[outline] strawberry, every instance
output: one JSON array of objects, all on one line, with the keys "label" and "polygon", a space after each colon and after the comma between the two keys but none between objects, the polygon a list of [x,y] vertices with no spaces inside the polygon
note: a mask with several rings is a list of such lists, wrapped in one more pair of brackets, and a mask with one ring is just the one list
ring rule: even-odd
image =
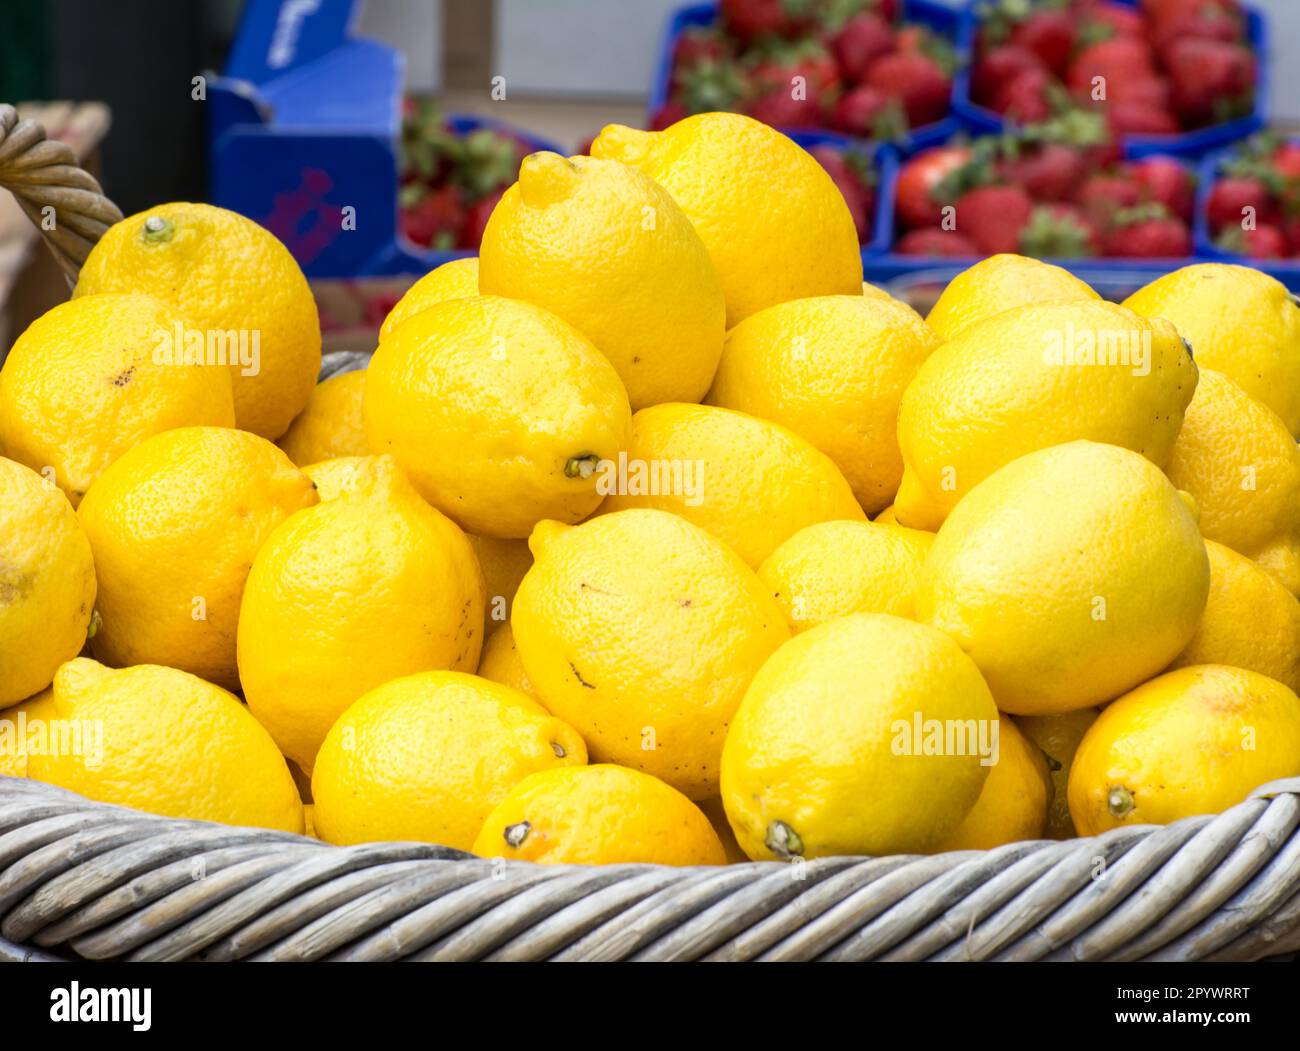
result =
[{"label": "strawberry", "polygon": [[1004,160],[998,166],[998,173],[1002,180],[1020,186],[1038,201],[1063,201],[1070,197],[1087,176],[1088,164],[1082,152],[1070,145],[1049,142],[1026,150],[1017,150],[1015,155]]},{"label": "strawberry", "polygon": [[1280,143],[1270,157],[1271,167],[1285,179],[1300,180],[1300,140],[1288,140]]},{"label": "strawberry", "polygon": [[1215,240],[1216,246],[1224,250],[1259,259],[1285,259],[1291,251],[1288,239],[1278,227],[1268,224],[1262,224],[1248,230],[1238,226],[1226,228]]},{"label": "strawberry", "polygon": [[1250,49],[1239,44],[1196,38],[1184,38],[1174,42],[1162,55],[1170,80],[1173,109],[1186,124],[1194,126],[1222,120],[1248,110],[1253,97],[1257,71],[1255,58]]},{"label": "strawberry", "polygon": [[1057,83],[1046,69],[1031,69],[1019,74],[1013,79],[1004,83],[994,95],[991,108],[1008,119],[1021,123],[1033,123],[1048,119],[1052,113],[1051,89]]},{"label": "strawberry", "polygon": [[1100,2],[1086,10],[1079,36],[1080,43],[1085,46],[1118,36],[1144,37],[1146,30],[1146,23],[1141,13],[1125,5],[1112,2]]},{"label": "strawberry", "polygon": [[1019,251],[1020,237],[1034,210],[1034,203],[1028,194],[1019,187],[1003,185],[980,186],[963,194],[956,204],[957,228],[987,254],[1012,253]]},{"label": "strawberry", "polygon": [[1192,254],[1192,238],[1187,224],[1159,204],[1145,204],[1117,213],[1110,228],[1103,236],[1104,254],[1108,256],[1134,258],[1179,258]]},{"label": "strawberry", "polygon": [[1287,217],[1283,220],[1280,227],[1287,240],[1291,254],[1300,256],[1300,214]]},{"label": "strawberry", "polygon": [[1100,235],[1097,227],[1089,216],[1075,206],[1060,202],[1037,206],[1020,236],[1020,251],[1024,254],[1040,258],[1076,258],[1097,256],[1100,250]]},{"label": "strawberry", "polygon": [[844,82],[855,84],[863,79],[872,62],[893,50],[895,42],[894,32],[889,23],[877,13],[866,11],[851,18],[830,38],[829,45]]},{"label": "strawberry", "polygon": [[729,39],[714,27],[690,27],[683,31],[674,44],[672,58],[673,77],[674,82],[684,73],[702,62],[719,62],[732,57]]},{"label": "strawberry", "polygon": [[952,88],[951,78],[941,65],[928,55],[920,52],[902,52],[885,56],[874,63],[868,73],[866,83],[885,93],[898,98],[902,103],[910,127],[915,128],[941,119],[948,113]]},{"label": "strawberry", "polygon": [[1185,166],[1172,158],[1155,156],[1135,162],[1132,168],[1133,176],[1144,191],[1144,198],[1162,204],[1173,214],[1188,222],[1192,219],[1196,185],[1194,176]]},{"label": "strawberry", "polygon": [[461,239],[466,221],[466,214],[462,191],[458,186],[450,185],[439,189],[424,192],[422,187],[418,192],[409,194],[404,191],[399,197],[401,208],[399,215],[399,229],[407,239],[420,246],[446,250],[455,248]]},{"label": "strawberry", "polygon": [[820,101],[814,97],[796,98],[789,87],[772,89],[753,98],[745,105],[745,113],[751,117],[773,127],[796,128],[816,128],[824,126],[826,121],[826,112]]},{"label": "strawberry", "polygon": [[1116,136],[1135,135],[1175,135],[1182,130],[1176,117],[1166,109],[1141,103],[1115,101],[1108,104],[1105,111],[1109,126]]},{"label": "strawberry", "polygon": [[937,228],[911,230],[896,243],[894,251],[901,255],[970,258],[978,257],[981,253],[975,243],[955,231],[950,231]]},{"label": "strawberry", "polygon": [[1240,227],[1244,219],[1251,213],[1246,210],[1252,208],[1255,221],[1269,223],[1277,218],[1277,208],[1269,186],[1261,179],[1245,175],[1227,175],[1213,184],[1206,202],[1206,213],[1211,230],[1215,232],[1232,227]]},{"label": "strawberry", "polygon": [[817,146],[809,151],[836,184],[845,200],[853,219],[860,243],[867,239],[871,226],[872,211],[875,201],[874,189],[869,180],[870,167],[869,161],[862,157],[851,157],[844,152],[829,146]]},{"label": "strawberry", "polygon": [[835,105],[830,122],[835,128],[848,134],[886,141],[902,138],[907,132],[907,119],[899,101],[871,86],[865,84],[854,88],[842,96]]},{"label": "strawberry", "polygon": [[461,233],[458,247],[477,251],[480,247],[484,231],[491,215],[504,193],[504,188],[500,188],[477,201],[468,210],[464,227]]},{"label": "strawberry", "polygon": [[1150,37],[1157,49],[1162,51],[1177,40],[1191,38],[1213,40],[1229,43],[1242,41],[1244,28],[1240,10],[1209,0],[1197,0],[1171,7],[1151,22]]},{"label": "strawberry", "polygon": [[[900,170],[896,185],[895,211],[899,221],[908,228],[939,226],[942,206],[952,203],[965,189],[966,174],[974,171],[971,149],[963,146],[941,146],[925,150],[904,163]],[[941,195],[936,192],[942,184],[945,192]]]},{"label": "strawberry", "polygon": [[745,45],[758,37],[770,35],[779,37],[794,38],[811,30],[815,25],[815,4],[806,0],[720,0],[720,11],[723,23],[729,34]]},{"label": "strawberry", "polygon": [[656,131],[663,130],[690,115],[689,111],[680,102],[670,101],[656,109],[651,116],[649,123],[649,130]]},{"label": "strawberry", "polygon": [[1012,31],[1010,39],[1011,43],[1022,46],[1033,52],[1055,73],[1060,75],[1065,72],[1076,43],[1077,32],[1075,15],[1066,11],[1048,9],[1029,13]]},{"label": "strawberry", "polygon": [[1154,72],[1142,76],[1125,78],[1108,82],[1107,87],[1107,102],[1131,103],[1157,109],[1168,110],[1171,96],[1169,82]]},{"label": "strawberry", "polygon": [[1138,205],[1142,197],[1142,188],[1133,176],[1130,167],[1121,167],[1112,171],[1094,174],[1084,181],[1076,197],[1077,204],[1096,222],[1103,226],[1109,225],[1115,214]]},{"label": "strawberry", "polygon": [[1085,48],[1074,58],[1069,67],[1067,82],[1072,91],[1090,96],[1094,89],[1094,78],[1105,78],[1106,98],[1110,97],[1111,82],[1118,83],[1127,79],[1150,75],[1154,68],[1154,57],[1148,44],[1139,38],[1125,36],[1112,38]]},{"label": "strawberry", "polygon": [[1013,44],[1003,44],[989,50],[975,61],[971,76],[971,93],[975,100],[984,103],[991,102],[1000,87],[1029,71],[1047,72],[1047,68],[1038,56],[1026,48]]}]

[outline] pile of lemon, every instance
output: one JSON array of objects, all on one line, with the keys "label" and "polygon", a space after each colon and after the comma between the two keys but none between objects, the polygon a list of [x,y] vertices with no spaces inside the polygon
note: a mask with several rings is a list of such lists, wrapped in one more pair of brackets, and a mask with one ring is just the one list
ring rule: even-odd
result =
[{"label": "pile of lemon", "polygon": [[1300,766],[1300,308],[1279,282],[1245,267],[1200,264],[1164,276],[1116,306],[1062,269],[1016,256],[990,257],[953,280],[927,317],[864,283],[854,225],[833,184],[811,157],[777,132],[738,114],[702,114],[656,134],[609,126],[587,156],[532,155],[490,219],[480,258],[444,265],[415,284],[384,323],[370,368],[317,383],[321,333],[308,285],[282,245],[252,222],[203,204],[164,205],[118,223],[90,254],[74,294],[20,336],[0,375],[0,771],[161,814],[310,832],[333,844],[411,839],[537,862],[696,864],[981,848],[1220,811]]}]

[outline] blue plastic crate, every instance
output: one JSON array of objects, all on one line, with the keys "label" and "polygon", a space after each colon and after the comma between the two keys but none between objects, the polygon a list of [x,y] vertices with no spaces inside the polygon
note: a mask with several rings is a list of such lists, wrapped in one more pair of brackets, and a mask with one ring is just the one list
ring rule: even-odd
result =
[{"label": "blue plastic crate", "polygon": [[[1133,160],[1156,154],[1197,158],[1248,136],[1266,126],[1269,118],[1270,61],[1268,23],[1264,15],[1254,8],[1246,7],[1247,39],[1257,57],[1258,75],[1253,112],[1246,116],[1182,134],[1169,136],[1131,135],[1121,137],[1125,156]],[[979,132],[998,132],[1009,124],[999,114],[974,102],[970,96],[970,83],[978,21],[976,11],[981,0],[968,0],[958,32],[958,48],[965,59],[954,81],[954,113],[966,127]],[[1126,6],[1137,6],[1138,0],[1114,0]]]},{"label": "blue plastic crate", "polygon": [[[669,99],[672,70],[672,59],[676,41],[686,29],[713,26],[718,18],[717,3],[702,3],[683,6],[671,12],[662,35],[657,60],[652,75],[648,103],[648,114],[651,118]],[[958,10],[932,0],[903,0],[902,17],[904,21],[922,24],[957,43],[963,14]],[[894,144],[901,152],[910,152],[944,140],[961,126],[954,109],[947,118],[910,131],[904,140]],[[824,141],[843,145],[865,141],[860,138],[822,129],[783,129],[787,133],[794,131],[825,136]]]},{"label": "blue plastic crate", "polygon": [[865,268],[868,260],[887,252],[892,239],[892,208],[885,195],[886,186],[892,186],[897,180],[898,156],[894,148],[886,144],[850,139],[846,141],[844,136],[822,131],[794,131],[789,133],[790,138],[807,151],[824,144],[843,150],[871,151],[876,180],[876,193],[870,238],[861,246]]},{"label": "blue plastic crate", "polygon": [[1300,293],[1300,261],[1259,259],[1228,251],[1215,245],[1209,225],[1207,208],[1209,195],[1226,162],[1235,155],[1235,149],[1224,149],[1205,157],[1201,163],[1194,227],[1197,255],[1203,257],[1200,261],[1226,262],[1247,265],[1269,274],[1277,279],[1293,292]]},{"label": "blue plastic crate", "polygon": [[[428,250],[407,241],[397,232],[403,59],[393,48],[353,35],[361,0],[322,0],[308,5],[296,0],[249,0],[224,73],[208,83],[211,201],[256,220],[281,236],[309,277],[334,278],[423,272],[473,252]],[[562,151],[555,145],[502,123],[478,117],[447,115],[453,130],[462,135],[483,126],[511,134],[538,150]],[[348,213],[355,218],[355,229],[343,229]]]}]

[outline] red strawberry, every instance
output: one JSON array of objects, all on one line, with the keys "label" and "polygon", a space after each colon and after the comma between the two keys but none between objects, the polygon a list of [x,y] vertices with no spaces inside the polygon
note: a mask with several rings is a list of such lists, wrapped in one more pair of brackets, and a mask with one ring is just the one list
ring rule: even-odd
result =
[{"label": "red strawberry", "polygon": [[458,247],[477,251],[480,247],[485,228],[492,213],[504,193],[504,189],[498,189],[478,201],[469,208]]},{"label": "red strawberry", "polygon": [[1063,201],[1073,195],[1087,175],[1088,165],[1083,153],[1070,145],[1049,142],[1024,151],[998,165],[999,174],[1004,181],[1020,186],[1036,201]]},{"label": "red strawberry", "polygon": [[889,96],[869,85],[863,84],[842,95],[834,108],[831,121],[834,127],[848,134],[888,141],[902,137],[907,132],[907,119],[898,99]]},{"label": "red strawberry", "polygon": [[1300,180],[1300,140],[1290,140],[1280,143],[1270,158],[1271,165],[1283,178]]},{"label": "red strawberry", "polygon": [[955,176],[972,161],[971,150],[962,146],[940,146],[923,151],[903,164],[896,183],[895,211],[899,221],[906,227],[926,227],[939,226],[942,207],[954,201],[935,199],[935,190],[945,179]]},{"label": "red strawberry", "polygon": [[1153,53],[1143,39],[1125,36],[1112,38],[1086,48],[1079,53],[1070,64],[1067,82],[1072,91],[1089,95],[1094,91],[1094,78],[1105,78],[1106,98],[1110,97],[1111,82],[1151,75],[1153,68]]},{"label": "red strawberry", "polygon": [[942,119],[949,111],[952,82],[945,70],[935,60],[920,52],[903,52],[886,56],[876,61],[869,71],[866,82],[881,91],[899,98],[907,115],[909,126],[915,128]]},{"label": "red strawberry", "polygon": [[1300,215],[1296,215],[1284,219],[1281,224],[1281,229],[1288,242],[1290,252],[1294,255],[1300,255]]},{"label": "red strawberry", "polygon": [[752,99],[746,104],[745,112],[755,119],[774,127],[797,128],[817,128],[825,125],[826,113],[820,101],[814,97],[795,98],[789,87],[770,90]]},{"label": "red strawberry", "polygon": [[813,5],[804,0],[720,0],[720,10],[723,23],[730,34],[743,43],[747,43],[760,36],[769,35],[791,38],[809,31],[815,24]]},{"label": "red strawberry", "polygon": [[440,249],[453,249],[459,244],[467,219],[461,190],[458,186],[450,185],[418,195],[410,195],[414,200],[402,207],[399,218],[399,227],[405,237],[418,245]]},{"label": "red strawberry", "polygon": [[828,146],[818,146],[809,151],[827,172],[842,194],[853,218],[860,244],[867,239],[871,226],[871,213],[875,199],[874,190],[866,181],[860,166],[851,161],[842,151]]},{"label": "red strawberry", "polygon": [[1228,227],[1215,241],[1217,247],[1246,256],[1262,259],[1280,259],[1288,257],[1291,250],[1286,235],[1277,227],[1266,223],[1247,230],[1240,227]]},{"label": "red strawberry", "polygon": [[681,103],[670,101],[659,107],[652,115],[649,122],[649,130],[656,131],[663,130],[690,115],[686,108]]},{"label": "red strawberry", "polygon": [[1145,192],[1145,198],[1163,204],[1170,212],[1186,221],[1191,222],[1195,196],[1195,179],[1186,167],[1172,158],[1155,156],[1136,162],[1132,169],[1136,181]]},{"label": "red strawberry", "polygon": [[971,83],[972,98],[983,103],[991,102],[1000,87],[1029,71],[1046,71],[1046,67],[1038,55],[1024,47],[1012,44],[1005,44],[993,48],[976,60],[972,70]]},{"label": "red strawberry", "polygon": [[1173,43],[1163,54],[1171,85],[1171,96],[1174,110],[1188,125],[1199,125],[1222,119],[1241,112],[1250,105],[1256,80],[1256,61],[1252,52],[1242,45],[1198,38],[1183,38]]},{"label": "red strawberry", "polygon": [[1076,43],[1077,27],[1077,16],[1070,12],[1054,10],[1043,10],[1030,13],[1011,33],[1011,43],[1022,46],[1036,54],[1051,70],[1059,75],[1065,72]]},{"label": "red strawberry", "polygon": [[892,50],[895,42],[893,29],[887,21],[875,13],[868,11],[854,16],[846,22],[842,28],[831,37],[829,46],[844,80],[849,83],[856,83],[862,80],[872,62]]},{"label": "red strawberry", "polygon": [[1114,171],[1094,174],[1083,183],[1076,197],[1077,202],[1099,225],[1108,225],[1115,214],[1140,204],[1143,190],[1127,167],[1122,167]]},{"label": "red strawberry", "polygon": [[1028,222],[1034,209],[1033,201],[1023,189],[1013,186],[984,186],[968,191],[956,203],[957,230],[966,235],[984,252],[989,254],[1018,252],[1021,234]]},{"label": "red strawberry", "polygon": [[1116,36],[1145,36],[1146,24],[1142,15],[1132,8],[1122,4],[1111,2],[1101,2],[1090,8],[1086,12],[1081,38],[1096,41]]},{"label": "red strawberry", "polygon": [[1157,49],[1162,50],[1177,40],[1191,38],[1205,39],[1231,43],[1240,41],[1243,36],[1243,22],[1240,11],[1211,0],[1198,0],[1169,8],[1161,15],[1153,19],[1150,30],[1150,37]]},{"label": "red strawberry", "polygon": [[727,39],[714,27],[692,27],[685,30],[674,43],[672,62],[674,81],[681,74],[704,61],[720,61],[731,56]]},{"label": "red strawberry", "polygon": [[1039,122],[1050,118],[1053,109],[1050,94],[1055,81],[1051,74],[1044,69],[1031,69],[1019,74],[1013,79],[1003,84],[994,95],[991,108],[1005,117],[1023,124]]},{"label": "red strawberry", "polygon": [[1240,227],[1244,219],[1251,213],[1246,210],[1251,208],[1256,222],[1272,222],[1277,216],[1277,208],[1268,186],[1261,179],[1242,175],[1228,175],[1220,179],[1212,186],[1206,202],[1206,212],[1211,230],[1215,232],[1232,227]]},{"label": "red strawberry", "polygon": [[1180,258],[1192,253],[1192,238],[1187,224],[1171,214],[1160,205],[1138,205],[1140,206],[1117,214],[1113,224],[1103,237],[1104,254],[1113,257],[1142,258]]},{"label": "red strawberry", "polygon": [[1130,77],[1109,81],[1107,85],[1107,102],[1133,103],[1151,108],[1167,110],[1170,104],[1170,88],[1166,79],[1152,72],[1144,76]]},{"label": "red strawberry", "polygon": [[1100,251],[1100,235],[1097,227],[1090,217],[1077,207],[1062,202],[1037,206],[1022,232],[1020,240],[1020,251],[1024,254],[1040,258],[1075,258],[1096,256]]},{"label": "red strawberry", "polygon": [[979,256],[981,252],[974,242],[955,231],[950,231],[937,228],[911,230],[897,242],[894,249],[898,254],[916,256],[928,256],[970,258]]},{"label": "red strawberry", "polygon": [[1179,122],[1168,110],[1140,103],[1115,101],[1108,104],[1105,111],[1108,123],[1115,136],[1134,135],[1176,135],[1182,130]]}]

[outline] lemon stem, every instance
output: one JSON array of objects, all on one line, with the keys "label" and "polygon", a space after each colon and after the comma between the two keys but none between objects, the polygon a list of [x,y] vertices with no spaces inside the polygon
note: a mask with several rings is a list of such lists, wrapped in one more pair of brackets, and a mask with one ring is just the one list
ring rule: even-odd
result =
[{"label": "lemon stem", "polygon": [[168,220],[156,215],[150,215],[144,222],[143,240],[149,243],[160,243],[170,240],[174,232],[174,225]]},{"label": "lemon stem", "polygon": [[1122,818],[1131,812],[1135,806],[1135,802],[1132,793],[1125,787],[1117,785],[1109,788],[1107,795],[1107,804],[1109,813],[1116,818]]},{"label": "lemon stem", "polygon": [[783,859],[788,859],[794,856],[802,855],[804,847],[801,839],[792,827],[784,822],[777,820],[769,824],[766,835],[765,844],[772,853]]},{"label": "lemon stem", "polygon": [[566,462],[564,468],[565,477],[588,479],[594,474],[599,458],[594,454],[589,453],[569,458]]}]

